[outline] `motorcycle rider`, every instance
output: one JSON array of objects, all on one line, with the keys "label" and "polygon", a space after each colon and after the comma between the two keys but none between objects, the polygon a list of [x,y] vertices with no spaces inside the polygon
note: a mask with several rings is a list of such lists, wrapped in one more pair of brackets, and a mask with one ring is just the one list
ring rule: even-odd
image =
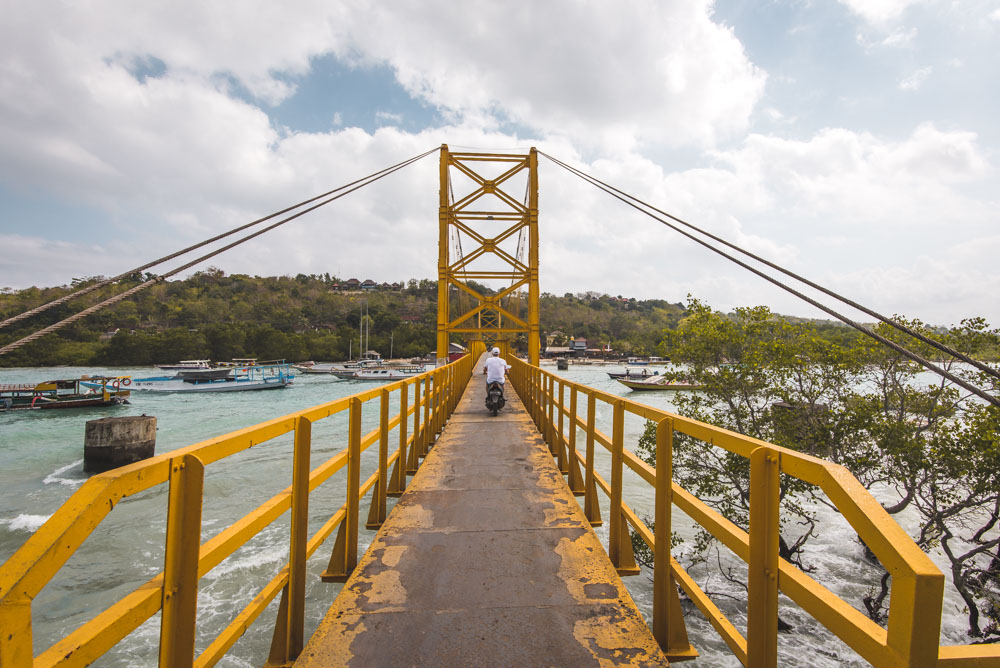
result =
[{"label": "motorcycle rider", "polygon": [[483,373],[486,377],[486,381],[487,391],[491,383],[497,382],[503,387],[508,370],[511,368],[504,359],[500,357],[500,348],[494,347],[491,352],[491,356],[486,361],[483,368]]}]

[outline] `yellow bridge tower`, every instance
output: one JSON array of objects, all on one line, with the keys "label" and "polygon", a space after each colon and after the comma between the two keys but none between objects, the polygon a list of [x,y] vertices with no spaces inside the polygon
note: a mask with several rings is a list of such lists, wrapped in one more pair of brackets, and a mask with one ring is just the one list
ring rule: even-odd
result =
[{"label": "yellow bridge tower", "polygon": [[[529,363],[538,365],[540,349],[538,266],[538,186],[536,149],[532,148],[527,155],[451,152],[446,144],[441,146],[440,181],[437,356],[439,364],[447,360],[453,334],[464,335],[467,342],[514,344],[519,335],[525,335]],[[510,193],[524,185],[523,200]],[[521,296],[527,291],[526,303]]]}]

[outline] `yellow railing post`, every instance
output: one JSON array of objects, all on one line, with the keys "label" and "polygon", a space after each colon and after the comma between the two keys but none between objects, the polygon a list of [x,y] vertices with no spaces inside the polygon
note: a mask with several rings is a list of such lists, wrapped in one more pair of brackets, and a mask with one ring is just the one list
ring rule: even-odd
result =
[{"label": "yellow railing post", "polygon": [[778,598],[779,509],[780,458],[777,452],[762,445],[750,453],[750,484],[747,645],[748,665],[761,668],[773,668],[777,666]]},{"label": "yellow railing post", "polygon": [[449,368],[442,368],[441,372],[442,380],[442,395],[440,400],[441,414],[440,430],[443,430],[445,424],[451,413],[451,374]]},{"label": "yellow railing post", "polygon": [[540,369],[533,367],[531,371],[531,377],[533,401],[533,418],[538,429],[541,432],[543,428],[542,397],[542,378]]},{"label": "yellow railing post", "polygon": [[195,633],[198,581],[198,564],[201,539],[201,523],[204,465],[198,457],[189,454],[171,459],[170,464],[167,523],[162,592],[162,609],[159,654],[159,666],[192,666],[194,661]]},{"label": "yellow railing post", "polygon": [[392,477],[387,494],[394,497],[401,496],[406,487],[406,467],[408,411],[408,384],[404,382],[400,385],[399,430],[398,454]]},{"label": "yellow railing post", "polygon": [[575,384],[571,387],[570,396],[570,410],[568,422],[570,428],[568,442],[568,462],[569,470],[568,485],[572,493],[577,496],[582,496],[585,492],[578,459],[576,445],[578,427],[577,423],[578,415],[577,411],[578,407],[578,390]]},{"label": "yellow railing post", "polygon": [[424,454],[426,455],[435,440],[437,427],[437,414],[438,380],[436,372],[432,372],[428,379],[429,383],[427,407],[427,417],[426,422],[427,440]]},{"label": "yellow railing post", "polygon": [[524,373],[524,382],[527,387],[528,403],[529,405],[528,412],[531,416],[532,421],[535,423],[535,427],[538,427],[538,379],[533,368],[527,368]]},{"label": "yellow railing post", "polygon": [[554,411],[555,405],[555,400],[554,379],[552,375],[546,375],[546,388],[545,392],[546,410],[545,430],[544,437],[548,445],[549,450],[552,455],[557,455],[556,438],[554,437],[555,427]]},{"label": "yellow railing post", "polygon": [[451,410],[453,390],[453,371],[451,367],[447,367],[442,370],[443,376],[443,399],[442,403],[445,422],[450,417],[452,410]]},{"label": "yellow railing post", "polygon": [[384,388],[380,391],[380,403],[378,479],[373,492],[368,521],[365,529],[373,530],[378,529],[386,519],[386,503],[388,468],[387,464],[388,456],[389,426],[389,390]]},{"label": "yellow railing post", "polygon": [[621,453],[623,446],[624,412],[624,404],[619,400],[613,404],[612,446],[611,451],[612,458],[611,469],[611,492],[609,502],[609,515],[610,519],[609,534],[609,554],[614,565],[618,566],[619,554],[620,534],[623,528],[621,520],[622,476],[622,467],[623,457]]},{"label": "yellow railing post", "polygon": [[434,426],[435,424],[434,433],[435,437],[440,434],[444,426],[444,419],[445,382],[444,384],[445,374],[441,368],[434,376],[435,399],[434,404]]},{"label": "yellow railing post", "polygon": [[[887,627],[887,641],[889,648],[899,657],[901,664],[915,668],[927,668],[937,665],[943,597],[944,579],[939,573],[906,577],[893,577],[890,595],[890,605]],[[991,659],[996,662],[982,665],[1000,666],[1000,657],[995,655]]]},{"label": "yellow railing post", "polygon": [[33,640],[31,610],[31,600],[27,598],[9,599],[0,604],[0,655],[0,666],[31,666],[33,662]]},{"label": "yellow railing post", "polygon": [[406,466],[406,474],[415,474],[419,463],[420,431],[420,421],[421,399],[420,389],[421,381],[419,378],[414,381],[414,400],[413,423],[412,440]]},{"label": "yellow railing post", "polygon": [[653,633],[662,648],[668,647],[668,630],[670,626],[669,591],[671,587],[675,587],[670,571],[672,516],[672,436],[673,426],[672,419],[666,417],[657,424],[655,461],[656,467],[656,479],[654,509],[654,532]]},{"label": "yellow railing post", "polygon": [[357,564],[360,478],[360,458],[362,403],[357,397],[351,397],[349,404],[349,437],[347,463],[347,496],[345,504],[345,516],[340,526],[329,564],[320,577],[325,582],[346,582]]},{"label": "yellow railing post", "polygon": [[679,661],[696,658],[698,653],[689,643],[676,583],[671,568],[672,508],[672,458],[673,418],[664,418],[657,423],[655,460],[656,472],[654,511],[654,523],[653,634],[670,661]]},{"label": "yellow railing post", "polygon": [[534,369],[530,367],[526,367],[519,363],[517,366],[522,368],[521,376],[519,380],[523,387],[523,391],[519,388],[526,405],[529,415],[536,426],[538,426],[536,409],[537,405],[537,401]]},{"label": "yellow railing post", "polygon": [[347,526],[347,546],[345,568],[347,574],[351,573],[357,564],[359,510],[360,466],[360,454],[362,411],[362,402],[356,398],[351,399],[349,413],[349,435],[347,497],[347,513],[345,519]]},{"label": "yellow railing post", "polygon": [[449,418],[457,406],[459,394],[458,368],[453,366],[449,366],[449,384],[450,388],[449,393]]},{"label": "yellow railing post", "polygon": [[558,452],[558,466],[560,473],[565,474],[569,473],[568,463],[566,455],[564,427],[564,418],[565,410],[564,406],[565,396],[565,383],[559,379],[558,406],[557,404],[558,416],[558,437],[554,439]]},{"label": "yellow railing post", "polygon": [[287,583],[282,592],[268,659],[265,666],[280,666],[292,661],[301,653],[304,643],[305,589],[308,531],[308,510],[311,443],[311,421],[301,416],[296,419],[292,468],[289,572]]},{"label": "yellow railing post", "polygon": [[421,447],[419,453],[421,457],[425,457],[429,450],[431,442],[433,441],[433,436],[431,432],[432,426],[430,422],[430,413],[432,397],[432,376],[427,376],[424,382],[423,411],[423,425],[421,433]]},{"label": "yellow railing post", "polygon": [[596,399],[594,392],[590,391],[584,391],[588,398],[586,438],[585,491],[584,506],[585,514],[591,526],[600,526],[604,523],[601,518],[600,506],[594,469],[595,459]]},{"label": "yellow railing post", "polygon": [[[629,526],[623,507],[622,497],[623,489],[624,439],[624,400],[620,399],[614,402],[612,453],[612,485],[610,507],[609,511],[611,522],[609,529],[609,555],[620,576],[637,575],[640,571],[634,557]],[[611,545],[615,548],[612,554]]]},{"label": "yellow railing post", "polygon": [[291,514],[288,595],[288,621],[286,635],[287,659],[294,659],[301,653],[304,643],[305,592],[308,532],[309,481],[311,454],[311,423],[306,417],[298,417],[294,440],[292,480]]}]

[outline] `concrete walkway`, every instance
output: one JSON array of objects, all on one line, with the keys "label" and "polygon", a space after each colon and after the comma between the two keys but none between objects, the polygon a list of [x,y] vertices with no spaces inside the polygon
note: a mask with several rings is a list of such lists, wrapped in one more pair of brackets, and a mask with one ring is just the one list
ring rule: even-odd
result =
[{"label": "concrete walkway", "polygon": [[507,389],[507,407],[494,419],[484,408],[485,391],[481,373],[471,381],[454,415],[300,656],[295,666],[600,666],[619,665],[662,666],[668,663],[555,465],[545,445],[511,386]]}]

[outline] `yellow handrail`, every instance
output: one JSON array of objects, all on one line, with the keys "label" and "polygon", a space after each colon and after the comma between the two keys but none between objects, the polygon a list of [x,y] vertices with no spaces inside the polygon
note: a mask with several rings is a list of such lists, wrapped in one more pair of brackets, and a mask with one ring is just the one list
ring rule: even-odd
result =
[{"label": "yellow handrail", "polygon": [[[303,647],[305,562],[335,530],[340,529],[328,571],[337,578],[346,578],[357,564],[359,500],[374,487],[368,526],[378,526],[385,517],[386,496],[403,492],[407,472],[415,468],[455,407],[471,375],[473,360],[468,356],[415,377],[338,399],[89,478],[0,568],[0,663],[2,667],[84,665],[95,660],[161,609],[160,665],[213,666],[280,592],[282,599],[269,660],[282,663],[294,659]],[[169,483],[164,571],[111,606],[34,658],[33,651],[31,602],[121,499],[163,483]],[[291,517],[289,562],[196,659],[194,652],[198,580],[290,509]],[[290,432],[294,432],[293,484],[200,546],[203,474],[205,466]],[[348,467],[347,502],[309,539],[306,520],[310,493],[344,467]],[[349,446],[310,471],[311,424],[346,410],[349,414]],[[379,468],[363,483],[359,480],[360,452],[379,442]],[[379,427],[367,434],[361,434],[362,405],[373,399],[379,399]],[[390,418],[388,408],[390,392],[400,393],[400,412]],[[389,455],[388,431],[399,427],[399,448]],[[407,433],[409,415],[413,415],[412,432]],[[412,384],[413,405],[407,402]]]},{"label": "yellow handrail", "polygon": [[[654,598],[652,630],[670,658],[685,658],[686,637],[677,621],[672,620],[668,594],[676,582],[683,589],[745,666],[776,666],[778,591],[782,592],[875,666],[1000,666],[1000,647],[993,645],[938,646],[945,576],[848,470],[836,464],[572,382],[515,358],[512,362],[511,381],[564,472],[568,474],[570,489],[584,496],[584,511],[593,526],[602,522],[595,492],[600,487],[610,499],[609,556],[622,575],[636,571],[626,528],[630,524],[654,552]],[[883,628],[788,561],[778,558],[779,510],[777,487],[779,474],[786,474],[820,487],[892,576],[888,628]],[[675,505],[748,564],[748,617],[746,638],[669,554],[671,504]],[[750,532],[741,529],[671,480],[672,437],[675,430],[750,460]],[[657,422],[657,465],[655,469],[623,447],[623,420],[626,412]],[[655,490],[655,535],[622,500],[622,466],[627,466]],[[604,446],[611,454],[611,484],[594,471],[594,443]],[[612,409],[611,435],[598,429],[595,407],[601,402]],[[578,429],[586,436],[586,452],[580,453],[576,447]],[[587,399],[586,417],[579,415],[579,396]],[[577,469],[583,463],[585,475]]]}]

